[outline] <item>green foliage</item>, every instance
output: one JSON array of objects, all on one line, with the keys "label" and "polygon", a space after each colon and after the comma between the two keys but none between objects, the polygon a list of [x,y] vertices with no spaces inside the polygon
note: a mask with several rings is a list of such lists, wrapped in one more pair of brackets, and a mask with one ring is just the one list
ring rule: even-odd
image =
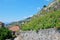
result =
[{"label": "green foliage", "polygon": [[11,31],[6,28],[0,28],[0,40],[4,40],[12,37]]},{"label": "green foliage", "polygon": [[45,8],[46,6],[47,5],[42,6]]},{"label": "green foliage", "polygon": [[60,3],[60,0],[58,0],[59,1]]},{"label": "green foliage", "polygon": [[35,31],[42,29],[52,28],[57,27],[55,28],[60,27],[60,10],[58,10],[53,12],[49,13],[44,14],[46,15],[41,15],[37,17],[33,17],[29,23],[25,23],[22,27],[22,30],[26,31],[29,30],[37,30]]}]

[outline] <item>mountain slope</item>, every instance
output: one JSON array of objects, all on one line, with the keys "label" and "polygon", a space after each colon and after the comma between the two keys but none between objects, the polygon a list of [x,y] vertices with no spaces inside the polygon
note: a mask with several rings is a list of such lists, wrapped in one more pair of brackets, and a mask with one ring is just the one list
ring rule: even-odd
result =
[{"label": "mountain slope", "polygon": [[52,28],[57,27],[55,28],[60,28],[60,2],[58,1],[57,3],[57,0],[53,2],[48,6],[43,8],[40,13],[39,13],[31,18],[30,22],[26,23],[22,26],[22,30],[26,31],[27,30],[38,30],[43,29]]}]

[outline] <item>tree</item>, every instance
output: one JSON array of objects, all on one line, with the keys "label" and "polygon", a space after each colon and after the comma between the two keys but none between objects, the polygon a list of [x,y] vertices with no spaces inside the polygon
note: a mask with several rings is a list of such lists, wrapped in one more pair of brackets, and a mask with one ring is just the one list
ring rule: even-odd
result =
[{"label": "tree", "polygon": [[47,5],[42,6],[45,8],[46,6]]},{"label": "tree", "polygon": [[7,39],[12,38],[12,32],[6,28],[2,27],[1,29],[0,27],[0,40],[4,40]]}]

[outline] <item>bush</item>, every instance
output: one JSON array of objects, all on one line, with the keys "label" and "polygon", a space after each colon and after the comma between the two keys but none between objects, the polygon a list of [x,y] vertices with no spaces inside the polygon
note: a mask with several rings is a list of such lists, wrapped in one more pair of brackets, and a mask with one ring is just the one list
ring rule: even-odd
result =
[{"label": "bush", "polygon": [[6,28],[0,28],[0,40],[4,40],[7,39],[12,38],[12,33],[11,35],[12,32]]}]

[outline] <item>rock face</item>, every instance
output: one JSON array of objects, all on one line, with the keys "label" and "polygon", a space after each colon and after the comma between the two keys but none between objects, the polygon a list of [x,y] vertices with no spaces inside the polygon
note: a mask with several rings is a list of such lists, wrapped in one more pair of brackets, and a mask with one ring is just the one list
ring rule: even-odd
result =
[{"label": "rock face", "polygon": [[23,32],[21,31],[19,36],[16,38],[14,39],[17,40],[60,40],[60,30],[57,30],[53,28],[49,29],[41,30],[40,29],[38,33],[34,31],[29,31]]}]

